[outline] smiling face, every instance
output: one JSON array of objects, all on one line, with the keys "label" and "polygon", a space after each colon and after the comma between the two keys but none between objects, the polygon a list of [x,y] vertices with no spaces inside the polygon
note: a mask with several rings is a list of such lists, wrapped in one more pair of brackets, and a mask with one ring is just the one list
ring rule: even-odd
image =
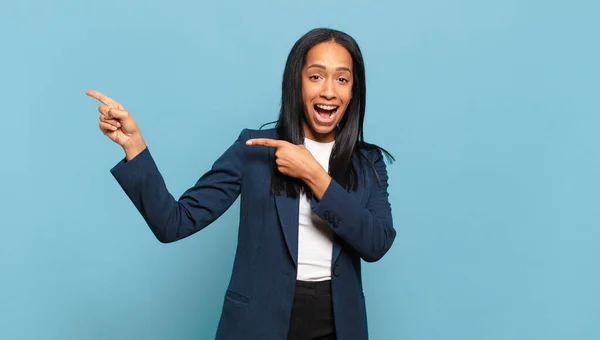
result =
[{"label": "smiling face", "polygon": [[335,128],[343,117],[352,97],[353,73],[353,61],[349,52],[341,45],[333,41],[318,43],[308,51],[305,64],[302,70],[302,91],[305,119],[303,125],[304,137],[319,142],[332,142],[335,138]]}]

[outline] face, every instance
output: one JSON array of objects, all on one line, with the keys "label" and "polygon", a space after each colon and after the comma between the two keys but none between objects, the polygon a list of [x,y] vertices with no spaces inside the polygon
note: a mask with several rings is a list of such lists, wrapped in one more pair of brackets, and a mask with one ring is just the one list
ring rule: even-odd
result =
[{"label": "face", "polygon": [[342,46],[334,42],[324,42],[316,45],[308,51],[305,64],[302,71],[302,91],[305,119],[303,127],[305,138],[321,142],[332,142],[335,138],[335,128],[342,118],[352,97],[353,73],[353,64],[351,54]]}]

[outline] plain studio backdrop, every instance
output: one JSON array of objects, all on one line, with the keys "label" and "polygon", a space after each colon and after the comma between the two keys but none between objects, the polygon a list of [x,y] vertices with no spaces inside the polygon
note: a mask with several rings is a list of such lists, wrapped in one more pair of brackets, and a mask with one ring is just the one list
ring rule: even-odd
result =
[{"label": "plain studio backdrop", "polygon": [[238,202],[213,225],[185,240],[166,245],[159,243],[108,171],[124,156],[122,150],[99,132],[97,102],[83,93],[94,88],[120,101],[135,116],[172,194],[177,197],[197,180],[246,127],[256,128],[277,118],[284,62],[294,42],[309,29],[325,26],[345,31],[358,40],[366,61],[368,98],[365,128],[366,140],[384,146],[398,161],[388,166],[393,216],[398,235],[392,249],[380,262],[364,265],[363,272],[371,338],[419,340],[591,340],[600,339],[600,140],[599,3],[595,1],[308,1],[3,1],[0,7],[0,105],[2,128],[0,135],[0,339],[213,339],[236,248]]}]

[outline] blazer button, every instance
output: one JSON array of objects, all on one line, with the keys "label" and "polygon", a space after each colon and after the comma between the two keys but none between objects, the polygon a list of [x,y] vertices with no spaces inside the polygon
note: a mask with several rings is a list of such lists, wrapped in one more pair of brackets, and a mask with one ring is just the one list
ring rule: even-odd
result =
[{"label": "blazer button", "polygon": [[334,267],[334,276],[336,276],[336,277],[340,275],[341,270],[339,265],[337,263]]}]

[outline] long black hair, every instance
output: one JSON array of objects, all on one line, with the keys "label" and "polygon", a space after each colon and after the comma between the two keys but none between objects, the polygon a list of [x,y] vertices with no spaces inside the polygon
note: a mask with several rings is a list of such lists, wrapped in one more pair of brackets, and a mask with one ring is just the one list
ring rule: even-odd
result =
[{"label": "long black hair", "polygon": [[[359,162],[359,169],[351,162],[354,155],[366,160],[369,167],[374,170],[373,166],[366,157],[365,151],[374,149],[386,155],[389,161],[394,159],[387,151],[375,145],[364,142],[363,133],[363,124],[365,112],[366,89],[364,61],[359,47],[355,40],[347,34],[333,29],[318,28],[310,31],[303,36],[295,43],[288,56],[283,76],[281,109],[276,126],[279,139],[298,145],[304,143],[303,123],[305,119],[304,106],[302,94],[302,72],[308,51],[317,44],[329,41],[337,43],[344,47],[352,57],[353,63],[353,76],[352,97],[344,115],[336,130],[335,143],[329,161],[329,173],[331,177],[348,190],[357,190],[359,172],[363,171],[363,162]],[[284,175],[277,170],[277,166],[273,163],[273,169],[271,185],[271,193],[277,195],[285,191],[289,197],[296,197],[300,190],[311,197],[312,193],[306,184],[300,180]]]}]

